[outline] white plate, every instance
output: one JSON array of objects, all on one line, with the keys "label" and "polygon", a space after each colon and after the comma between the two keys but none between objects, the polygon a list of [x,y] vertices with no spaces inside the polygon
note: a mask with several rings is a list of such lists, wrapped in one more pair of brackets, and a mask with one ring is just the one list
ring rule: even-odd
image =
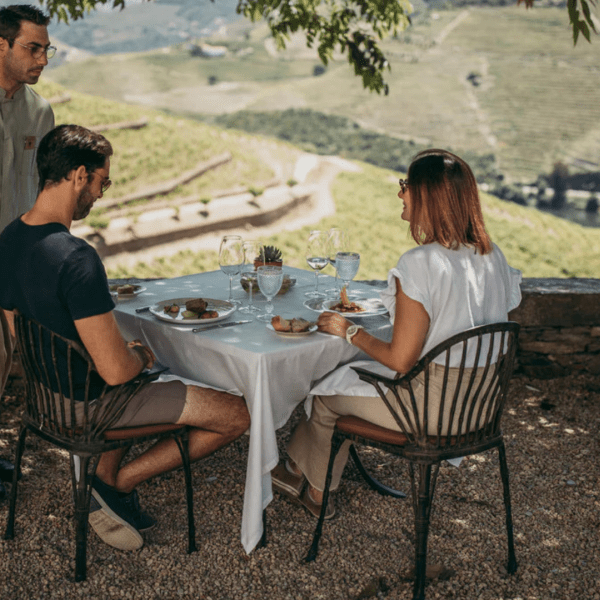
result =
[{"label": "white plate", "polygon": [[[185,303],[198,297],[188,297],[186,298],[176,298],[161,301],[150,307],[150,312],[158,318],[164,321],[181,325],[186,324],[205,324],[214,323],[225,319],[231,315],[236,309],[235,305],[223,300],[204,298],[208,305],[206,310],[216,310],[220,316],[214,318],[198,319],[184,319],[181,314],[185,309]],[[177,314],[172,316],[172,313],[164,313],[164,305],[175,304],[180,305],[180,309]]]},{"label": "white plate", "polygon": [[117,292],[117,288],[128,284],[109,284],[109,290],[112,296],[119,299],[130,299],[135,297],[141,293],[146,291],[146,288],[140,285],[136,284],[131,284],[134,289],[133,293],[127,294],[120,294]]},{"label": "white plate", "polygon": [[318,327],[316,324],[310,327],[307,331],[294,333],[295,332],[284,332],[275,330],[271,323],[266,325],[267,329],[268,329],[281,336],[286,337],[301,337],[309,335],[317,331]]},{"label": "white plate", "polygon": [[[353,302],[365,310],[358,312],[345,312],[331,311],[342,315],[348,318],[357,318],[384,314],[388,311],[379,298],[371,298],[367,299],[356,300]],[[305,302],[304,306],[316,312],[322,312],[332,310],[332,307],[341,302],[337,299],[333,300],[327,300],[323,301],[318,299],[310,299]]]}]

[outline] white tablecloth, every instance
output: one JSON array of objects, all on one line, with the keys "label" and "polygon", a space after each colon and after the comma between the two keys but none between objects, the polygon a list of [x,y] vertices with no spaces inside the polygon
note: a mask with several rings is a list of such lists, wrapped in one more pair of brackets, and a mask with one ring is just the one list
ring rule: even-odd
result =
[{"label": "white tablecloth", "polygon": [[[228,278],[218,271],[143,283],[147,290],[133,299],[117,301],[115,316],[126,339],[140,339],[152,349],[159,362],[169,367],[171,373],[189,380],[244,396],[251,416],[249,448],[242,522],[241,539],[244,549],[249,552],[257,545],[262,535],[262,512],[272,499],[270,472],[279,461],[275,431],[285,424],[298,404],[306,398],[313,385],[337,367],[355,359],[359,352],[340,338],[320,333],[293,339],[282,337],[267,329],[265,323],[256,320],[249,324],[197,333],[191,331],[196,325],[175,325],[161,320],[148,312],[136,314],[135,309],[173,298],[194,297],[228,299]],[[290,291],[274,300],[274,313],[287,317],[301,317],[316,321],[318,314],[304,306],[305,294],[314,284],[314,273],[287,267],[283,270],[298,281]],[[365,297],[378,297],[377,289],[354,281],[351,289]],[[391,329],[380,317],[372,333],[384,338]],[[238,283],[234,283],[234,296],[246,302],[247,295]],[[226,320],[238,320],[252,318],[237,311]],[[263,310],[265,301],[261,294],[255,294],[255,303]],[[322,277],[320,287],[330,287],[335,279]]]}]

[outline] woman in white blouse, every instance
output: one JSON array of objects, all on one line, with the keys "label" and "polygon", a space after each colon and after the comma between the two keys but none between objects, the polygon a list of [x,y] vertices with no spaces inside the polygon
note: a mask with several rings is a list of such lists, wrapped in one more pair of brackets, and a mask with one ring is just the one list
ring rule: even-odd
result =
[{"label": "woman in white blouse", "polygon": [[[470,168],[462,159],[447,151],[433,149],[419,153],[409,167],[407,180],[401,180],[398,196],[403,202],[402,219],[409,222],[411,234],[418,246],[403,254],[388,275],[388,287],[381,295],[394,326],[391,342],[381,341],[337,313],[325,312],[318,318],[319,330],[342,337],[393,372],[405,373],[429,350],[452,335],[476,326],[508,320],[508,312],[519,305],[521,272],[508,266],[502,251],[491,241],[485,229],[476,181]],[[338,393],[334,395],[315,395],[310,419],[304,416],[294,433],[288,447],[289,460],[279,465],[272,473],[273,487],[288,496],[298,500],[313,514],[319,515],[333,429],[338,416],[354,415],[390,429],[398,430],[398,426],[381,399]],[[347,442],[339,452],[334,465],[331,489],[337,488],[348,454]],[[342,377],[350,389],[357,377],[348,367],[341,367],[349,372]],[[335,513],[331,502],[327,512],[328,519]],[[443,369],[440,365],[438,374],[441,382]],[[435,365],[431,380],[436,381]]]}]

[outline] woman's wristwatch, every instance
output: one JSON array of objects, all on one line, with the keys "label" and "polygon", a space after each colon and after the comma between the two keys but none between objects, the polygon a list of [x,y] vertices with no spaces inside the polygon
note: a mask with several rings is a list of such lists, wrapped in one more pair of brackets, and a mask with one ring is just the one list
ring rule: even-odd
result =
[{"label": "woman's wristwatch", "polygon": [[352,325],[347,328],[346,333],[346,340],[351,346],[353,337],[357,334],[359,330],[364,329],[364,327],[357,325]]}]

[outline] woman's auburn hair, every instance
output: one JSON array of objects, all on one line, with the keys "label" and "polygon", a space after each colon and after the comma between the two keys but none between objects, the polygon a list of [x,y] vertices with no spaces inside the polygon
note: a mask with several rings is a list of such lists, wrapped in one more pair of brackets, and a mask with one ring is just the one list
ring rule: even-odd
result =
[{"label": "woman's auburn hair", "polygon": [[429,149],[417,154],[408,169],[408,185],[411,201],[410,233],[417,244],[426,244],[436,242],[449,249],[456,249],[462,245],[473,246],[483,255],[492,252],[492,242],[485,228],[476,180],[470,168],[465,161],[450,152],[439,149]]}]

